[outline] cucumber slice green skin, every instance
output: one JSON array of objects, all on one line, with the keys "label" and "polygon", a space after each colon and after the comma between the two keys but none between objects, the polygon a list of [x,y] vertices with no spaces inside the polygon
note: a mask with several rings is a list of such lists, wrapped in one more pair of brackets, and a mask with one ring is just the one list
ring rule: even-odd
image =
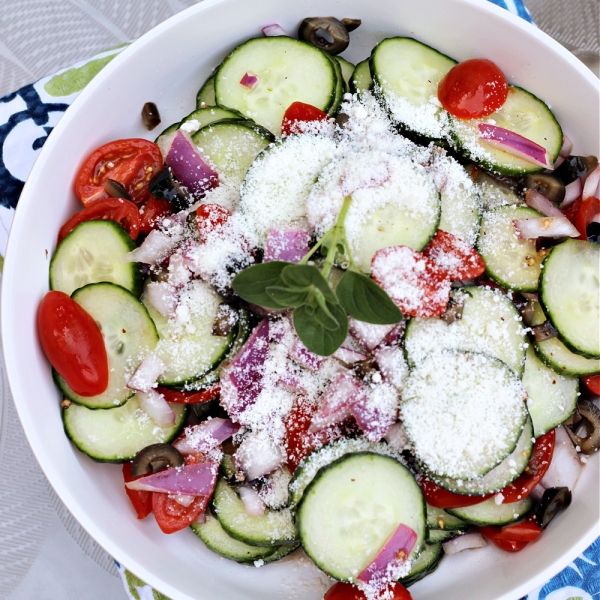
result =
[{"label": "cucumber slice green skin", "polygon": [[126,231],[116,222],[108,220],[82,222],[60,242],[50,263],[50,289],[61,291],[70,295],[77,289],[92,283],[105,282],[118,284],[137,296],[141,294],[142,278],[138,263],[122,262],[123,257],[137,247],[135,243]]},{"label": "cucumber slice green skin", "polygon": [[406,589],[426,576],[431,574],[436,570],[444,556],[443,548],[441,543],[435,544],[428,544],[423,551],[412,564],[410,574],[399,581]]},{"label": "cucumber slice green skin", "polygon": [[463,530],[467,525],[464,521],[455,517],[444,510],[439,508],[433,507],[427,504],[427,525],[429,530],[441,530],[446,531],[459,530]]},{"label": "cucumber slice green skin", "polygon": [[600,283],[598,269],[600,262],[600,245],[592,242],[570,239],[552,248],[545,260],[540,283],[539,300],[545,313],[557,330],[559,339],[573,352],[588,358],[600,358]]},{"label": "cucumber slice green skin", "polygon": [[579,379],[570,377],[566,377],[557,373],[543,364],[537,357],[534,348],[530,346],[527,352],[524,374],[522,381],[528,395],[527,407],[533,422],[535,438],[539,437],[568,419],[576,411],[579,393]]},{"label": "cucumber slice green skin", "polygon": [[335,99],[327,114],[334,117],[342,101],[345,90],[345,83],[341,66],[341,63],[333,56],[327,54],[334,67],[336,79]]},{"label": "cucumber slice green skin", "polygon": [[522,239],[518,237],[512,220],[526,218],[539,218],[544,216],[529,207],[501,206],[485,214],[481,226],[477,249],[486,264],[486,273],[488,277],[503,287],[515,291],[532,293],[537,291],[541,270],[542,259],[536,249],[535,240]]},{"label": "cucumber slice green skin", "polygon": [[427,535],[425,502],[421,491],[411,472],[393,458],[367,452],[346,455],[321,469],[307,488],[296,511],[296,520],[303,549],[318,567],[331,576],[341,581],[353,582],[361,571],[368,566],[401,522],[417,533],[417,540],[409,558],[415,558],[421,550]]},{"label": "cucumber slice green skin", "polygon": [[215,71],[205,82],[200,89],[197,94],[197,108],[200,109],[206,106],[212,106],[216,105],[215,88],[214,81],[215,83]]},{"label": "cucumber slice green skin", "polygon": [[464,528],[461,530],[450,530],[430,529],[428,532],[428,536],[426,542],[429,545],[434,545],[446,541],[453,539],[463,534],[468,526],[468,524],[464,524]]},{"label": "cucumber slice green skin", "polygon": [[534,504],[533,500],[529,496],[517,502],[499,505],[495,503],[495,498],[493,497],[481,503],[469,507],[452,509],[448,509],[448,512],[474,525],[491,526],[504,526],[519,521],[533,508]]},{"label": "cucumber slice green skin", "polygon": [[72,298],[86,310],[99,325],[104,339],[108,358],[109,378],[107,389],[101,394],[87,397],[76,394],[58,373],[54,372],[54,380],[65,397],[71,401],[91,409],[112,409],[124,403],[135,393],[125,386],[129,379],[146,354],[155,348],[158,341],[158,335],[153,322],[143,304],[126,289],[112,283],[95,283],[83,287],[73,293]]},{"label": "cucumber slice green skin", "polygon": [[355,70],[356,66],[345,59],[339,56],[335,56],[334,58],[339,64],[341,69],[344,86],[344,91],[349,93],[350,89],[350,81]]},{"label": "cucumber slice green skin", "polygon": [[[540,342],[532,341],[534,348],[537,355],[544,364],[558,373],[565,376],[578,377],[588,376],[600,374],[600,359],[590,359],[574,353],[570,350],[557,337]],[[532,322],[532,326],[543,324],[547,319],[539,303],[536,302]]]},{"label": "cucumber slice green skin", "polygon": [[372,88],[373,82],[371,75],[369,63],[369,59],[367,59],[357,64],[352,74],[349,84],[351,93],[355,94],[359,94],[364,91],[370,90]]},{"label": "cucumber slice green skin", "polygon": [[217,483],[212,500],[212,509],[226,533],[235,539],[254,546],[270,547],[293,542],[297,539],[297,532],[289,509],[284,509],[280,511],[266,510],[262,516],[251,516],[246,513],[244,505],[233,487],[226,483],[224,479],[220,478]]},{"label": "cucumber slice green skin", "polygon": [[93,410],[73,404],[63,410],[62,415],[64,429],[66,434],[79,450],[97,462],[121,463],[131,460],[142,449],[152,444],[161,443],[169,443],[177,437],[184,426],[187,415],[187,406],[182,404],[169,404],[177,417],[173,427],[161,428],[140,408],[138,399],[135,395],[124,405],[108,410]]},{"label": "cucumber slice green skin", "polygon": [[517,479],[527,467],[533,451],[533,426],[530,418],[528,419],[514,451],[496,467],[479,479],[467,480],[458,480],[446,477],[442,478],[433,476],[434,481],[443,488],[458,494],[471,495],[483,495],[498,492]]},{"label": "cucumber slice green skin", "polygon": [[488,211],[503,205],[524,205],[523,199],[507,186],[502,184],[498,181],[480,169],[475,167],[476,171],[475,183],[479,194],[483,211]]}]

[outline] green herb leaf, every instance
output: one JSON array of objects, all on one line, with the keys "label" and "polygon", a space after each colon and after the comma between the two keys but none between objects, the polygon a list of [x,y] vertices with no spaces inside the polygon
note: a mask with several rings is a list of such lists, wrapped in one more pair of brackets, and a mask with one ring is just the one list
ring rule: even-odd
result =
[{"label": "green herb leaf", "polygon": [[232,286],[235,292],[244,300],[251,303],[268,308],[275,309],[287,308],[287,305],[281,304],[275,301],[267,292],[267,287],[274,287],[283,285],[281,277],[283,270],[294,263],[279,261],[273,261],[255,265],[245,269],[238,274],[232,281]]},{"label": "green herb leaf", "polygon": [[337,303],[337,298],[330,288],[326,280],[317,267],[310,265],[292,264],[288,264],[282,272],[281,277],[283,284],[288,287],[308,288],[312,286],[322,292],[328,302],[333,303]]},{"label": "green herb leaf", "polygon": [[360,321],[375,324],[394,324],[402,321],[402,313],[383,289],[367,276],[348,269],[335,289],[340,304],[349,315]]},{"label": "green herb leaf", "polygon": [[[348,320],[344,311],[338,304],[334,304],[327,302],[327,309],[338,325],[337,329],[333,330],[325,329],[317,319],[315,314],[310,314],[308,305],[303,306],[295,309],[293,313],[293,321],[296,332],[306,347],[317,354],[324,356],[328,356],[332,354],[339,348],[346,338],[348,330]],[[320,306],[314,313],[321,310]]]},{"label": "green herb leaf", "polygon": [[306,303],[309,297],[310,292],[310,288],[291,287],[283,286],[269,286],[266,290],[266,292],[271,298],[275,302],[282,306],[289,307],[297,307]]},{"label": "green herb leaf", "polygon": [[330,331],[336,331],[340,326],[336,318],[334,317],[329,308],[328,303],[324,296],[320,291],[315,289],[313,293],[318,305],[315,309],[314,315],[316,320],[326,329]]}]

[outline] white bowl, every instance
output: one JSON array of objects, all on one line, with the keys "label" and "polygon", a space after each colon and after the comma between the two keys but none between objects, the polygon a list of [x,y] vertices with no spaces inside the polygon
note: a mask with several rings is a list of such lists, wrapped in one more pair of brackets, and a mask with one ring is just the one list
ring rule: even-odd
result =
[{"label": "white bowl", "polygon": [[[154,137],[142,127],[139,115],[144,102],[155,101],[166,125],[193,110],[198,87],[227,53],[245,39],[259,35],[261,26],[276,22],[292,32],[304,16],[327,15],[361,18],[364,24],[353,34],[347,57],[354,62],[364,59],[379,40],[390,35],[411,35],[457,59],[485,57],[496,61],[512,81],[548,101],[579,154],[598,154],[598,80],[565,49],[534,27],[483,0],[377,0],[307,0],[293,3],[282,0],[206,0],[164,23],[134,43],[101,72],[78,97],[48,139],[24,189],[11,232],[3,277],[2,312],[3,341],[9,378],[17,409],[33,451],[58,495],[84,527],[109,553],[149,584],[174,600],[259,598],[266,600],[286,598],[321,599],[328,580],[306,561],[293,560],[259,569],[227,561],[210,552],[190,530],[168,536],[161,533],[152,518],[138,522],[123,491],[119,466],[95,464],[72,446],[62,431],[58,394],[37,339],[35,321],[37,306],[48,289],[48,268],[59,227],[78,206],[72,190],[74,176],[85,155],[109,140],[128,137]],[[445,558],[437,572],[411,588],[415,600],[516,600],[555,574],[593,541],[599,532],[599,456],[594,456],[575,490],[572,507],[553,522],[540,540],[515,556],[490,548]]]}]

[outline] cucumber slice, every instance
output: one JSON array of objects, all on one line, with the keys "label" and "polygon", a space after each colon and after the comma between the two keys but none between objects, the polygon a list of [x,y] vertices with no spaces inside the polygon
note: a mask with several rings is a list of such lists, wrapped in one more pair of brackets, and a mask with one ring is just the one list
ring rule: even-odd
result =
[{"label": "cucumber slice", "polygon": [[394,122],[405,129],[427,138],[436,139],[445,139],[448,117],[437,99],[438,84],[446,74],[456,63],[453,59],[414,39],[403,37],[394,37],[383,40],[373,49],[370,60],[370,69],[380,100]]},{"label": "cucumber slice", "polygon": [[400,579],[399,581],[403,586],[407,588],[436,570],[444,556],[444,552],[441,543],[431,544],[428,543],[422,553],[412,562],[410,572],[407,576]]},{"label": "cucumber slice", "polygon": [[497,466],[480,478],[468,480],[458,480],[446,477],[434,477],[436,483],[442,487],[455,493],[469,495],[483,495],[500,491],[519,477],[524,471],[528,464],[533,451],[533,427],[530,419],[528,418],[514,451]]},{"label": "cucumber slice", "polygon": [[[209,285],[199,280],[193,280],[182,290],[176,317],[168,319],[159,313],[147,301],[143,299],[158,331],[159,339],[155,352],[167,367],[159,379],[161,385],[178,386],[201,377],[212,370],[223,360],[233,341],[233,331],[226,336],[217,336],[212,333],[213,326],[221,300]],[[188,315],[184,320],[180,315]]]},{"label": "cucumber slice", "polygon": [[424,248],[437,231],[441,208],[440,195],[429,173],[422,167],[406,157],[373,151],[348,155],[329,164],[321,174],[306,202],[307,218],[320,235],[334,226],[346,196],[340,181],[358,179],[356,173],[369,177],[379,177],[385,168],[387,179],[379,185],[359,187],[352,194],[352,201],[345,220],[346,235],[356,265],[365,273],[369,273],[373,256],[379,249],[396,245],[408,246],[418,251]]},{"label": "cucumber slice", "polygon": [[141,292],[142,278],[138,264],[123,261],[123,257],[136,248],[136,244],[125,230],[114,221],[99,220],[82,222],[60,242],[50,264],[50,288],[71,295],[75,290],[91,283],[108,282],[122,286],[138,297]]},{"label": "cucumber slice", "polygon": [[344,84],[344,91],[346,92],[350,91],[350,81],[356,67],[355,65],[343,58],[339,56],[335,56],[334,59],[339,63],[341,70],[343,80]]},{"label": "cucumber slice", "polygon": [[443,509],[432,507],[428,503],[426,507],[427,511],[427,525],[429,530],[441,530],[445,531],[462,530],[466,528],[467,524],[462,520],[450,514]]},{"label": "cucumber slice", "polygon": [[464,508],[448,509],[448,512],[474,525],[504,526],[520,520],[533,508],[534,504],[533,500],[529,496],[517,502],[505,504],[496,504],[494,497],[479,504]]},{"label": "cucumber slice", "polygon": [[205,82],[200,89],[197,94],[197,108],[203,108],[207,106],[213,106],[217,104],[215,94],[215,73],[213,73]]},{"label": "cucumber slice", "polygon": [[499,360],[481,354],[445,351],[428,357],[409,373],[402,395],[401,412],[405,429],[416,456],[429,473],[460,479],[471,479],[484,475],[504,460],[516,447],[527,418],[525,403],[526,393],[521,383],[512,370]]},{"label": "cucumber slice", "polygon": [[157,331],[144,305],[128,291],[118,285],[107,283],[89,284],[77,290],[71,297],[91,315],[101,329],[107,352],[109,375],[108,387],[103,393],[95,396],[87,397],[76,394],[58,373],[54,372],[54,379],[64,396],[73,402],[92,409],[111,409],[124,403],[133,395],[133,391],[125,386],[147,353],[154,349],[158,340]]},{"label": "cucumber slice", "polygon": [[409,321],[404,338],[405,351],[409,364],[412,368],[432,354],[447,349],[465,350],[482,353],[499,359],[520,375],[523,370],[527,340],[518,311],[508,297],[493,289],[473,286],[467,286],[452,292],[452,299],[463,306],[462,318],[449,324],[441,319],[432,319],[414,318]]},{"label": "cucumber slice", "polygon": [[[435,545],[439,543],[453,539],[461,535],[466,530],[448,530],[432,529],[428,531],[428,536],[426,542],[429,545]],[[465,527],[465,528],[469,525],[463,522]]]},{"label": "cucumber slice", "polygon": [[248,515],[245,510],[244,505],[233,487],[226,483],[224,479],[220,478],[217,483],[212,501],[213,510],[225,532],[236,540],[255,546],[270,547],[292,542],[297,539],[297,533],[290,509],[275,511],[267,509],[263,515],[259,516]]},{"label": "cucumber slice", "polygon": [[577,378],[560,375],[546,366],[537,357],[534,350],[530,345],[527,351],[525,367],[522,382],[528,394],[527,406],[533,422],[534,434],[536,438],[540,436],[567,420],[574,412],[576,408],[579,394],[579,382]]},{"label": "cucumber slice", "polygon": [[600,255],[600,245],[592,242],[570,239],[554,247],[550,252],[544,262],[544,267],[540,281],[540,301],[545,313],[555,327],[562,342],[572,351],[590,358],[600,358],[600,279],[599,275]]},{"label": "cucumber slice", "polygon": [[471,170],[481,202],[482,210],[486,212],[498,207],[506,205],[524,205],[523,199],[516,194],[510,187],[501,183],[489,175],[473,165],[471,165]]},{"label": "cucumber slice", "polygon": [[[258,123],[277,135],[281,135],[281,125],[284,113],[293,102],[300,101],[314,106],[329,114],[334,114],[341,98],[337,99],[338,85],[338,75],[333,62],[326,53],[314,46],[288,37],[254,38],[236,48],[220,65],[215,78],[215,96],[217,104],[233,108],[252,118]],[[252,89],[239,83],[247,72],[259,77],[257,83]]]},{"label": "cucumber slice", "polygon": [[345,90],[345,84],[342,71],[340,62],[333,56],[327,54],[333,65],[335,70],[336,84],[335,94],[335,98],[328,112],[328,116],[334,116],[336,113],[342,101]]},{"label": "cucumber slice", "polygon": [[[578,377],[594,375],[600,373],[600,359],[591,359],[574,353],[570,350],[560,341],[558,336],[541,342],[533,341],[533,343],[536,353],[543,363],[558,373],[568,376],[574,377]],[[543,324],[547,319],[540,304],[536,302],[532,322],[532,326]]]},{"label": "cucumber slice", "polygon": [[109,410],[93,410],[73,403],[63,410],[63,421],[65,432],[77,448],[95,461],[121,463],[130,460],[142,449],[152,444],[161,443],[168,443],[175,439],[183,427],[187,414],[187,406],[182,404],[169,404],[175,414],[175,424],[171,427],[161,428],[140,408],[138,399],[135,395],[125,405]]},{"label": "cucumber slice", "polygon": [[296,541],[290,543],[284,544],[277,546],[274,552],[263,559],[262,562],[264,564],[269,564],[280,560],[288,556],[300,547],[300,543],[297,539]]},{"label": "cucumber slice", "polygon": [[542,260],[536,249],[535,240],[523,239],[518,237],[513,223],[515,219],[543,217],[540,213],[528,207],[501,206],[485,214],[482,221],[480,234],[477,249],[486,263],[486,274],[494,281],[505,288],[523,292],[537,292]]},{"label": "cucumber slice", "polygon": [[273,140],[273,136],[266,130],[250,121],[232,120],[219,121],[206,126],[192,136],[194,142],[208,159],[213,163],[219,175],[226,178],[232,186],[237,187],[241,184],[250,166],[261,151],[265,149]]},{"label": "cucumber slice", "polygon": [[424,498],[419,487],[410,471],[393,458],[367,452],[346,455],[321,470],[306,490],[297,510],[296,520],[303,549],[316,565],[326,573],[338,580],[354,582],[359,574],[370,564],[399,525],[404,524],[417,533],[417,541],[408,559],[418,556],[427,535]]},{"label": "cucumber slice", "polygon": [[316,476],[319,470],[345,455],[360,452],[369,452],[391,457],[401,461],[400,455],[387,444],[382,442],[374,444],[365,438],[343,439],[324,446],[310,453],[299,465],[295,471],[289,485],[289,495],[290,505],[293,509],[298,505],[307,487]]},{"label": "cucumber slice", "polygon": [[335,141],[327,137],[307,135],[294,135],[286,138],[270,146],[258,156],[248,171],[241,189],[240,211],[245,215],[248,225],[256,234],[261,242],[265,244],[269,229],[292,226],[306,216],[306,201],[319,174],[335,157],[337,153]]},{"label": "cucumber slice", "polygon": [[350,92],[360,94],[360,93],[371,89],[373,84],[373,80],[371,76],[369,59],[367,59],[359,63],[358,63],[352,74],[350,81]]},{"label": "cucumber slice", "polygon": [[480,138],[478,127],[479,122],[488,122],[516,133],[547,149],[551,165],[557,159],[563,142],[563,134],[560,126],[553,114],[545,103],[534,95],[519,87],[510,86],[507,100],[501,109],[482,120],[466,120],[450,117],[451,136],[458,150],[483,168],[505,175],[518,175],[543,171],[543,167],[538,166],[500,150],[494,148]]}]

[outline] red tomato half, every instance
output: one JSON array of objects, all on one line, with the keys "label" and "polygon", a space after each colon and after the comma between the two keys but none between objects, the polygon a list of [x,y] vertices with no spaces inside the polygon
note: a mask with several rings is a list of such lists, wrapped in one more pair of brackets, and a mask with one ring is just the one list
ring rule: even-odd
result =
[{"label": "red tomato half", "polygon": [[210,496],[197,496],[188,508],[182,505],[165,493],[152,492],[152,510],[154,514],[158,525],[163,532],[169,534],[185,529],[195,521],[206,508],[210,500]]},{"label": "red tomato half", "polygon": [[[153,493],[148,491],[132,490],[125,486],[125,491],[131,502],[137,514],[137,519],[143,519],[149,515],[152,511],[152,499]],[[123,464],[122,471],[125,484],[126,483],[134,480],[135,478],[131,476],[131,462],[127,462]]]},{"label": "red tomato half", "polygon": [[505,75],[492,61],[485,59],[470,59],[456,65],[447,73],[438,86],[438,97],[442,105],[450,114],[463,119],[474,119],[489,115],[501,108],[507,99],[508,91],[508,85]]},{"label": "red tomato half", "polygon": [[449,491],[442,488],[426,477],[419,479],[419,485],[428,504],[434,507],[444,509],[450,509],[470,506],[481,503],[495,494],[491,494],[480,496],[473,496],[458,494]]},{"label": "red tomato half", "polygon": [[589,390],[596,395],[600,396],[600,375],[591,376],[582,378],[584,383]]},{"label": "red tomato half", "polygon": [[184,392],[162,387],[157,388],[157,392],[164,396],[166,402],[182,404],[195,404],[208,402],[218,397],[220,392],[220,385],[217,384],[207,389],[196,392]]},{"label": "red tomato half", "polygon": [[503,550],[510,552],[515,552],[520,550],[525,547],[528,543],[537,539],[541,533],[542,529],[533,519],[528,519],[519,523],[503,527],[479,527],[480,533],[488,540]]},{"label": "red tomato half", "polygon": [[468,244],[456,236],[442,230],[438,230],[437,234],[424,250],[423,255],[433,262],[446,278],[453,280],[463,280],[472,279],[481,275],[485,272],[486,265],[480,255]]},{"label": "red tomato half", "polygon": [[131,202],[127,200],[118,198],[104,198],[93,202],[87,205],[80,211],[72,216],[61,228],[58,235],[58,243],[82,222],[94,220],[111,220],[116,222],[122,226],[129,234],[133,240],[137,239],[140,228],[140,215],[137,207]]},{"label": "red tomato half", "polygon": [[323,111],[312,105],[300,102],[294,102],[289,106],[284,115],[282,122],[282,135],[290,135],[303,132],[298,123],[302,122],[325,121],[329,119],[328,115]]},{"label": "red tomato half", "polygon": [[209,203],[200,205],[196,211],[196,215],[199,235],[201,242],[206,242],[207,236],[211,233],[224,225],[228,221],[232,214],[228,209],[218,204],[212,204]]},{"label": "red tomato half", "polygon": [[[348,583],[338,582],[325,593],[323,600],[366,600],[365,594],[356,587]],[[387,589],[393,592],[392,596],[385,595],[385,598],[391,600],[412,600],[412,596],[406,588],[399,583],[395,583]]]},{"label": "red tomato half", "polygon": [[63,292],[50,290],[39,305],[37,317],[38,333],[43,350],[51,364],[73,390],[76,394],[83,396],[93,396],[104,392],[108,385],[108,361],[103,337],[94,319],[76,302]]},{"label": "red tomato half", "polygon": [[85,161],[80,169],[75,182],[75,191],[78,198],[84,205],[97,200],[110,197],[104,188],[104,182],[109,178],[122,184],[126,189],[132,201],[137,205],[142,204],[149,196],[148,184],[153,174],[162,168],[163,162],[161,153],[157,145],[149,141],[142,139],[133,138],[110,142],[95,150]]},{"label": "red tomato half", "polygon": [[158,224],[159,219],[167,216],[172,213],[172,207],[170,202],[164,199],[158,199],[151,196],[148,201],[140,211],[141,222],[140,225],[140,233],[149,234]]},{"label": "red tomato half", "polygon": [[590,197],[584,200],[580,197],[564,211],[567,217],[575,226],[580,234],[578,239],[587,240],[587,226],[591,223],[595,216],[600,213],[600,200],[594,197]]}]

